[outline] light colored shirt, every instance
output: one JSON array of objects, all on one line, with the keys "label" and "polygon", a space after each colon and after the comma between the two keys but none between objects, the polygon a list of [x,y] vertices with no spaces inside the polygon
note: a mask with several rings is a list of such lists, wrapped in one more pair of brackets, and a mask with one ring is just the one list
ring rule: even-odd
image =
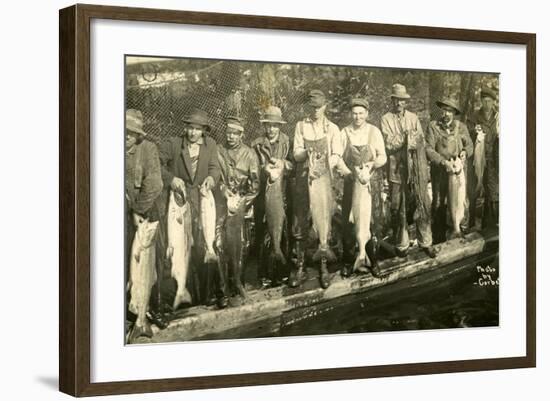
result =
[{"label": "light colored shirt", "polygon": [[374,168],[378,168],[382,166],[386,163],[387,159],[384,142],[381,131],[375,126],[366,122],[363,126],[356,129],[351,125],[344,128],[342,131],[343,146],[345,150],[350,145],[358,147],[367,146],[368,144],[369,149],[372,153],[374,164]]},{"label": "light colored shirt", "polygon": [[293,154],[296,161],[301,162],[305,161],[306,157],[305,153],[306,149],[304,139],[310,141],[316,141],[325,137],[327,137],[327,142],[328,156],[338,156],[342,158],[344,146],[341,133],[337,125],[333,123],[324,116],[320,120],[314,121],[309,118],[300,121],[296,124],[293,146]]}]

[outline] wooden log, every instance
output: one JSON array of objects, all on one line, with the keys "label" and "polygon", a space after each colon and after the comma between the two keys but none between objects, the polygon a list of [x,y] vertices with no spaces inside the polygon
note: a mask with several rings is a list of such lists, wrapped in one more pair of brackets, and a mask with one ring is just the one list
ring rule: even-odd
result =
[{"label": "wooden log", "polygon": [[[330,287],[323,291],[318,285],[318,280],[312,273],[307,283],[297,290],[284,287],[249,292],[250,301],[243,305],[220,310],[213,307],[198,306],[190,308],[170,322],[169,326],[162,331],[155,328],[152,339],[140,338],[139,343],[173,342],[211,338],[242,338],[244,333],[259,333],[255,328],[263,327],[267,335],[276,333],[283,326],[293,325],[300,319],[310,318],[314,314],[324,313],[322,305],[326,303],[326,308],[334,308],[326,302],[356,294],[367,294],[378,288],[407,279],[406,285],[416,285],[422,282],[422,274],[428,272],[443,268],[449,264],[482,253],[485,249],[498,247],[498,233],[472,233],[461,239],[455,239],[438,245],[439,253],[435,259],[428,258],[421,250],[413,252],[406,258],[394,258],[380,262],[383,278],[374,278],[371,274],[344,279],[335,274]],[[299,309],[302,313],[288,313]]]}]

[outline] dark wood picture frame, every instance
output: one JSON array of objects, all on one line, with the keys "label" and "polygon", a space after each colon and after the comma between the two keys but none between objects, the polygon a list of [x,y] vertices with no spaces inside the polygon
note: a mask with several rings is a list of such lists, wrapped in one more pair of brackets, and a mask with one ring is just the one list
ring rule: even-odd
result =
[{"label": "dark wood picture frame", "polygon": [[[147,9],[88,5],[76,5],[60,10],[59,18],[60,69],[59,74],[60,89],[59,112],[60,135],[59,194],[60,255],[59,332],[59,391],[75,396],[87,396],[243,386],[367,378],[532,367],[536,364],[536,116],[536,34],[395,25],[337,21]],[[131,381],[91,383],[90,376],[91,351],[90,314],[90,74],[90,21],[95,18],[102,19],[192,24],[217,26],[372,35],[378,36],[517,44],[526,46],[527,166],[526,287],[526,356],[518,357],[406,364],[257,373]]]}]

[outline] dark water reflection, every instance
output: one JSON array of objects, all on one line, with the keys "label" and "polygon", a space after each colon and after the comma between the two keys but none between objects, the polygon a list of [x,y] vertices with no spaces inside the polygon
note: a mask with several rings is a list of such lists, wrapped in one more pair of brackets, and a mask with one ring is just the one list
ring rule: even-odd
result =
[{"label": "dark water reflection", "polygon": [[318,308],[314,317],[303,319],[296,323],[281,326],[279,336],[351,333],[472,327],[499,326],[498,256],[480,260],[463,261],[469,265],[459,270],[449,267],[447,272],[430,273],[421,277],[406,280],[377,289],[367,295],[346,297],[336,304]]}]

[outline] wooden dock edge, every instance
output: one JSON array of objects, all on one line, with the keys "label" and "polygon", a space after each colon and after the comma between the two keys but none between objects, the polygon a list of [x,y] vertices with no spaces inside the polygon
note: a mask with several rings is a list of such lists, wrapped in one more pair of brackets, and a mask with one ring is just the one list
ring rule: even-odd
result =
[{"label": "wooden dock edge", "polygon": [[171,321],[167,329],[159,330],[154,326],[154,334],[152,339],[140,338],[138,344],[151,343],[177,342],[198,339],[206,334],[221,333],[271,318],[276,318],[293,309],[310,306],[348,295],[365,292],[418,275],[483,252],[489,242],[498,241],[498,233],[483,234],[475,232],[467,235],[463,238],[451,240],[437,246],[439,250],[438,256],[432,260],[420,251],[411,253],[407,258],[396,258],[385,260],[379,264],[384,276],[378,280],[369,274],[345,279],[341,278],[339,274],[335,274],[330,287],[325,290],[319,287],[307,290],[291,289],[286,286],[264,290],[250,291],[250,301],[243,305],[220,310],[213,307],[198,306],[187,309],[184,315]]}]

